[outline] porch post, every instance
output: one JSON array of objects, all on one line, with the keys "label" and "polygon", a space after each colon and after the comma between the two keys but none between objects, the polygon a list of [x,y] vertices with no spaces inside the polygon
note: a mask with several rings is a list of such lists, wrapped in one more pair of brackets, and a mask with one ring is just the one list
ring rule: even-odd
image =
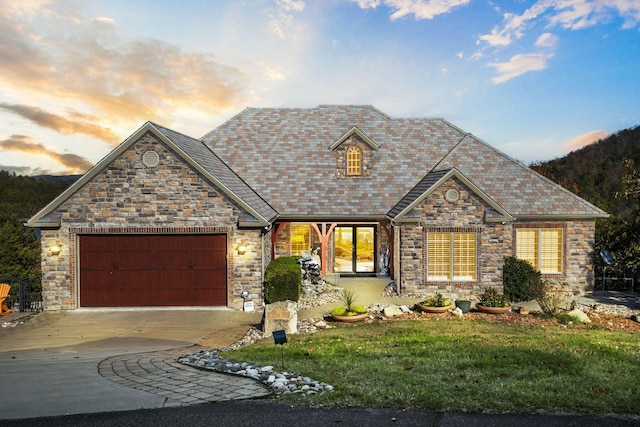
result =
[{"label": "porch post", "polygon": [[323,278],[326,277],[327,249],[329,237],[336,224],[332,223],[327,231],[327,224],[322,222],[322,232],[316,223],[311,224],[317,233],[320,239],[321,245],[321,273]]}]

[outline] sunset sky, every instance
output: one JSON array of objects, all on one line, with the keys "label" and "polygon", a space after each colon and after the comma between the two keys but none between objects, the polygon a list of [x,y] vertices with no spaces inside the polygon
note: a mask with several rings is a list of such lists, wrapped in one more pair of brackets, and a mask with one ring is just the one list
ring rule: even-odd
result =
[{"label": "sunset sky", "polygon": [[640,125],[640,0],[243,0],[155,0],[1,0],[0,5],[0,169],[23,175],[83,173],[147,121],[153,121],[198,139],[247,107],[314,107],[321,104],[371,104],[392,117],[441,117],[524,163],[555,158],[614,132]]}]

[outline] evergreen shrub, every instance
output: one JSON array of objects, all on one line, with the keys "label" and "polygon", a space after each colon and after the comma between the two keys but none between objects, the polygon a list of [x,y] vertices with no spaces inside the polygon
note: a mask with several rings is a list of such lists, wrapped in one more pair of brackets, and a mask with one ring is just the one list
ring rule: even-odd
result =
[{"label": "evergreen shrub", "polygon": [[545,288],[541,278],[541,273],[534,268],[532,264],[527,261],[513,257],[506,257],[504,261],[503,272],[503,280],[504,294],[508,297],[510,301],[518,302],[535,300],[544,296]]},{"label": "evergreen shrub", "polygon": [[265,273],[264,293],[266,302],[271,303],[289,300],[298,302],[301,292],[301,268],[298,262],[300,257],[294,256],[292,257],[280,257],[273,260],[267,267]]}]

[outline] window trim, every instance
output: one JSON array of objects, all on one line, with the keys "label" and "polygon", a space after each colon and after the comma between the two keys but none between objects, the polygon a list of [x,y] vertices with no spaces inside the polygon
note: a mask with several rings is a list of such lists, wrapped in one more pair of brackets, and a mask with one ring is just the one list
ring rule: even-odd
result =
[{"label": "window trim", "polygon": [[[514,254],[518,259],[522,259],[531,262],[529,259],[518,256],[520,240],[519,232],[524,231],[535,231],[535,243],[534,241],[536,262],[533,267],[543,275],[556,276],[564,275],[566,269],[565,262],[566,250],[565,246],[566,242],[566,232],[565,227],[555,224],[546,226],[532,226],[524,225],[515,228],[515,236]],[[546,231],[556,231],[560,233],[559,252],[557,259],[557,264],[561,270],[552,272],[542,272],[540,266],[543,265],[542,258],[542,252],[540,249],[541,234]]]},{"label": "window trim", "polygon": [[[478,276],[479,272],[478,265],[479,241],[478,232],[474,230],[464,231],[446,231],[430,230],[426,232],[426,243],[425,248],[426,258],[425,273],[427,282],[467,283],[473,283],[478,281]],[[448,277],[440,276],[434,276],[430,275],[430,258],[429,253],[430,251],[429,244],[431,240],[429,236],[433,234],[448,235],[448,240],[443,240],[448,242],[446,250],[448,259]],[[456,244],[455,235],[469,235],[473,236],[473,268],[472,277],[456,275],[456,265],[461,264],[455,262],[457,256],[455,248]]]},{"label": "window trim", "polygon": [[362,149],[354,145],[347,148],[346,153],[346,176],[362,176],[362,162],[363,154]]}]

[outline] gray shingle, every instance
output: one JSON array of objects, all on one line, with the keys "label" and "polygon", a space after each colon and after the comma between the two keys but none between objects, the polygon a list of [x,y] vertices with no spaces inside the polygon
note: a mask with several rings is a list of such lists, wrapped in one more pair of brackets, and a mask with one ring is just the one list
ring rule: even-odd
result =
[{"label": "gray shingle", "polygon": [[[284,218],[307,217],[338,217],[353,216],[381,218],[402,200],[426,176],[437,166],[438,170],[456,168],[484,192],[514,216],[522,215],[603,216],[604,212],[474,137],[470,136],[444,120],[435,118],[393,119],[370,106],[321,106],[309,109],[249,108],[203,137],[203,141],[277,211]],[[371,176],[366,178],[342,179],[337,177],[335,154],[329,147],[355,126],[381,147],[372,153],[374,166]]]}]

